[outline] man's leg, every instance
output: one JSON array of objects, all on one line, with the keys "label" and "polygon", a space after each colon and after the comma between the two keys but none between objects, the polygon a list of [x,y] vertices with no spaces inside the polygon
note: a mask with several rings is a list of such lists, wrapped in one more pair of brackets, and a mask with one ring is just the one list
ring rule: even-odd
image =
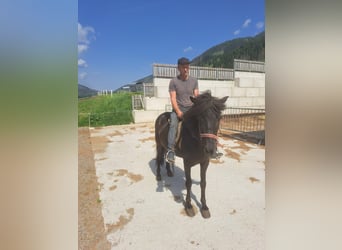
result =
[{"label": "man's leg", "polygon": [[173,163],[175,160],[175,154],[174,150],[176,134],[177,132],[178,122],[178,118],[175,112],[171,112],[170,119],[170,125],[168,135],[168,152],[167,150],[166,160],[171,163]]}]

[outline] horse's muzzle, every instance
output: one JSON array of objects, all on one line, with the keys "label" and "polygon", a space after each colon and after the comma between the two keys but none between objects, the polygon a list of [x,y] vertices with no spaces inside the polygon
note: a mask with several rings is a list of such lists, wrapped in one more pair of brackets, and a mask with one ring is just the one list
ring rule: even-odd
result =
[{"label": "horse's muzzle", "polygon": [[212,146],[206,145],[204,148],[204,153],[209,156],[211,156],[215,154],[216,150],[216,146]]},{"label": "horse's muzzle", "polygon": [[199,135],[202,137],[200,138],[204,138],[203,142],[204,146],[204,153],[207,155],[211,156],[215,154],[217,149],[217,143],[218,137],[214,134],[207,133],[203,133]]}]

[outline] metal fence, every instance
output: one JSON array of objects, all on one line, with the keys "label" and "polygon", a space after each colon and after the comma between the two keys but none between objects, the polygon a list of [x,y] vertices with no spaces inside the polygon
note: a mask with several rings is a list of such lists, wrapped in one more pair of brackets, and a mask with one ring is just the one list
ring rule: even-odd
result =
[{"label": "metal fence", "polygon": [[[190,66],[190,75],[198,79],[220,80],[233,80],[234,78],[234,71],[233,69],[221,68],[199,67],[201,66]],[[154,64],[153,67],[153,77],[169,78],[176,77],[178,73],[177,65],[163,64]]]},{"label": "metal fence", "polygon": [[144,97],[154,97],[155,95],[155,90],[156,88],[153,83],[143,83],[143,91]]},{"label": "metal fence", "polygon": [[228,130],[232,132],[232,134],[239,135],[245,138],[249,138],[256,139],[259,144],[265,144],[265,109],[243,108],[228,108],[224,110],[221,121],[220,128],[222,130]]},{"label": "metal fence", "polygon": [[265,62],[256,61],[242,60],[238,59],[234,59],[234,70],[239,71],[256,72],[265,72]]},{"label": "metal fence", "polygon": [[132,95],[132,109],[135,110],[141,110],[145,108],[144,105],[143,96],[141,95]]}]

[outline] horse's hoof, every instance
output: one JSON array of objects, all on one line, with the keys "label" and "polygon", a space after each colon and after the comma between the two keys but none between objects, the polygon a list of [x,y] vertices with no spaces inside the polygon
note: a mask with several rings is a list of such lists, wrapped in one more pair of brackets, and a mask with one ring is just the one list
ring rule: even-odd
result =
[{"label": "horse's hoof", "polygon": [[159,181],[161,181],[162,180],[161,176],[156,176],[156,180]]},{"label": "horse's hoof", "polygon": [[170,171],[168,171],[167,174],[169,177],[173,177],[174,176],[172,172]]},{"label": "horse's hoof", "polygon": [[190,217],[194,217],[195,215],[194,209],[192,207],[190,208],[185,208],[185,210],[186,214]]},{"label": "horse's hoof", "polygon": [[186,205],[188,204],[184,203],[184,206],[186,214],[190,217],[193,217],[195,214],[194,210],[192,205],[190,204]]},{"label": "horse's hoof", "polygon": [[201,213],[203,218],[208,219],[206,218],[210,218],[211,215],[210,214],[209,209],[201,209]]}]

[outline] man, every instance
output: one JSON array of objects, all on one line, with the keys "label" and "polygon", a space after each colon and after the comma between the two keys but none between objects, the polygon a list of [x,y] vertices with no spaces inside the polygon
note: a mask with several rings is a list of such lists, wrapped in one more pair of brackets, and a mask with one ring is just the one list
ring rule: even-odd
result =
[{"label": "man", "polygon": [[[175,151],[174,153],[175,140],[178,126],[178,122],[183,116],[185,112],[189,110],[193,103],[192,103],[190,99],[190,95],[195,97],[199,95],[198,83],[197,79],[189,75],[189,70],[190,62],[187,58],[183,57],[178,60],[178,67],[179,75],[171,80],[169,84],[169,91],[172,107],[172,111],[170,117],[170,126],[168,136],[168,150],[166,154],[166,160],[170,163],[175,163]],[[220,158],[223,154],[217,151],[210,157],[216,159]]]},{"label": "man", "polygon": [[169,84],[169,90],[170,98],[172,106],[172,111],[170,117],[170,126],[168,136],[168,150],[166,156],[166,160],[171,163],[175,162],[175,153],[174,151],[175,141],[179,119],[182,119],[184,113],[189,110],[193,103],[192,103],[189,96],[198,96],[199,92],[197,79],[189,75],[189,70],[190,62],[187,58],[183,57],[178,60],[178,67],[179,75],[171,80]]}]

